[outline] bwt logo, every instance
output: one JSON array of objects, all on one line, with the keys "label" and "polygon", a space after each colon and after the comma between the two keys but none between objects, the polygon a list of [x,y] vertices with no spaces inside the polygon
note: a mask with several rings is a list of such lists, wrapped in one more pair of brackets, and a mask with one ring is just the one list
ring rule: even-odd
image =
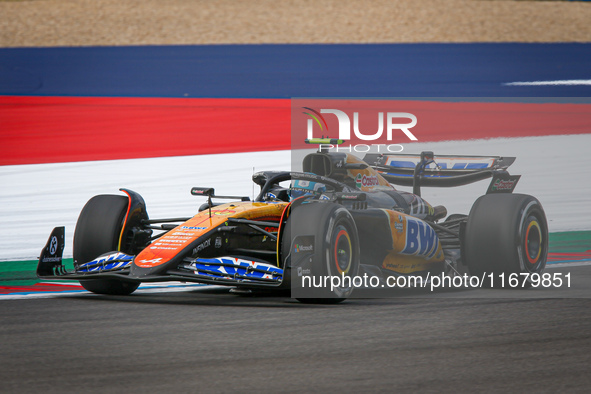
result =
[{"label": "bwt logo", "polygon": [[[362,133],[359,127],[359,112],[353,112],[353,133],[359,139],[365,141],[375,141],[382,137],[384,130],[384,123],[386,123],[386,134],[387,140],[392,141],[394,130],[401,131],[412,141],[419,140],[413,135],[409,129],[417,125],[417,117],[411,113],[399,112],[387,112],[385,116],[383,112],[378,112],[378,131],[371,133]],[[320,112],[308,107],[302,107],[308,112],[302,112],[312,118],[307,120],[307,139],[313,139],[313,133],[314,121],[317,123],[323,133],[328,132],[328,125],[322,114],[332,114],[336,116],[339,123],[338,138],[344,140],[351,140],[351,121],[349,117],[345,112],[335,109],[321,109]],[[399,123],[399,119],[406,119],[411,121],[406,123]]]}]

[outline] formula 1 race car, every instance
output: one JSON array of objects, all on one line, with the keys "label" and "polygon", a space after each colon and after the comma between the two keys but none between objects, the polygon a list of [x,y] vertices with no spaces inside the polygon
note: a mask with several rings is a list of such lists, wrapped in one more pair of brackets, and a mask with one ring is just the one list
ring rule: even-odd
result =
[{"label": "formula 1 race car", "polygon": [[[540,202],[532,196],[512,193],[519,178],[506,171],[516,158],[473,156],[436,156],[430,151],[419,155],[397,154],[366,154],[363,160],[350,153],[332,152],[321,144],[320,149],[303,158],[303,172],[262,171],[253,175],[253,180],[261,189],[253,202],[247,197],[218,196],[212,188],[194,187],[190,193],[207,199],[195,216],[182,218],[150,219],[143,198],[131,190],[121,189],[126,195],[98,195],[89,200],[81,212],[75,229],[73,250],[74,270],[68,271],[63,267],[64,227],[55,227],[40,257],[36,275],[44,279],[74,279],[94,294],[129,295],[143,282],[181,281],[230,286],[241,289],[272,289],[290,291],[293,297],[305,302],[338,302],[351,296],[354,286],[344,280],[339,286],[306,288],[302,283],[305,276],[353,278],[364,272],[382,278],[464,271],[474,275],[499,274],[540,274],[545,267],[548,248],[548,233],[546,217]],[[421,198],[421,187],[447,187],[463,185],[492,177],[486,194],[477,199],[468,215],[457,214],[449,215],[443,206],[433,206]],[[413,193],[396,190],[393,185],[412,186]],[[522,287],[531,285],[527,275]],[[234,202],[218,203],[219,199],[230,199]],[[322,140],[314,143],[336,143]]]}]

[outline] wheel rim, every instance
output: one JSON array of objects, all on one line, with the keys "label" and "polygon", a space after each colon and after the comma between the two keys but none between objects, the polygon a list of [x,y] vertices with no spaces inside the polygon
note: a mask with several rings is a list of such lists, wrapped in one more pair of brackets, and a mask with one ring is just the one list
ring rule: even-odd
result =
[{"label": "wheel rim", "polygon": [[335,232],[336,234],[333,244],[333,256],[336,267],[339,274],[348,274],[352,264],[353,254],[351,239],[347,230],[343,225],[337,227]]},{"label": "wheel rim", "polygon": [[526,260],[528,262],[530,271],[533,271],[540,262],[544,245],[541,227],[538,219],[534,216],[530,216],[526,222],[527,226],[525,230],[524,243],[524,248]]}]

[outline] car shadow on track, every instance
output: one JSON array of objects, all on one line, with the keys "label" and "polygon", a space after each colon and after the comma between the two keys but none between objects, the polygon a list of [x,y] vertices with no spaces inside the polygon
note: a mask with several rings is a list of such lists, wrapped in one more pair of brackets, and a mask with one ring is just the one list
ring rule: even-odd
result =
[{"label": "car shadow on track", "polygon": [[[161,289],[140,290],[130,295],[122,296],[83,293],[75,295],[70,295],[66,298],[92,302],[97,301],[120,302],[146,304],[165,304],[184,305],[246,307],[279,308],[328,308],[366,305],[397,304],[406,304],[409,300],[434,298],[435,294],[426,289],[418,289],[414,288],[381,290],[369,289],[357,290],[352,298],[338,304],[318,304],[302,303],[291,297],[289,291],[278,292],[262,291],[244,292],[236,293],[225,287],[203,287],[171,291],[165,288]],[[467,290],[453,290],[460,298],[462,293]],[[443,291],[440,293],[447,293],[450,291]]]},{"label": "car shadow on track", "polygon": [[84,293],[79,295],[69,296],[68,298],[92,302],[96,301],[123,302],[129,303],[148,304],[193,305],[197,306],[234,307],[282,308],[307,307],[332,307],[335,305],[317,305],[303,304],[294,299],[290,298],[289,293],[285,293],[257,292],[249,294],[235,294],[231,293],[229,288],[200,288],[192,290],[168,292],[164,291],[152,292],[137,292],[127,296],[100,295],[98,294]]}]

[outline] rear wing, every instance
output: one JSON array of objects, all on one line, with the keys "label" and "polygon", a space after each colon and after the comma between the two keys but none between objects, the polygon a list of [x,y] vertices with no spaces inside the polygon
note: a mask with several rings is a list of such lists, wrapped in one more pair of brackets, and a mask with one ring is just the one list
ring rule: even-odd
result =
[{"label": "rear wing", "polygon": [[510,177],[506,169],[515,161],[516,157],[434,155],[433,152],[423,152],[419,154],[366,154],[363,160],[375,169],[390,183],[403,186],[413,186],[413,193],[420,195],[420,186],[435,187],[450,187],[461,186],[492,177],[503,179]]}]

